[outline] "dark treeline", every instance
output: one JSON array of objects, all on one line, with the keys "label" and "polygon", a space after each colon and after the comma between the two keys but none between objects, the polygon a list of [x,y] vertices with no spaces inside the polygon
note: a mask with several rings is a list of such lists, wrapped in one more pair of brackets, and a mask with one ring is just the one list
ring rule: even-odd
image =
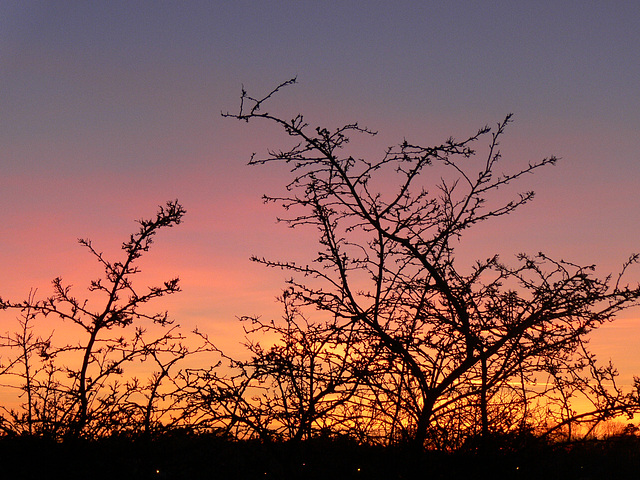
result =
[{"label": "dark treeline", "polygon": [[[361,159],[349,150],[349,135],[375,135],[354,123],[334,129],[309,126],[301,114],[289,119],[267,112],[268,102],[293,79],[259,99],[242,92],[240,111],[226,116],[249,122],[262,121],[279,124],[291,140],[289,148],[251,159],[250,165],[286,164],[292,173],[281,193],[264,198],[283,206],[287,226],[317,231],[317,254],[304,263],[255,257],[251,260],[290,274],[280,298],[283,318],[244,317],[246,356],[232,359],[203,331],[186,332],[152,307],[160,297],[180,292],[177,278],[142,287],[136,283],[139,258],[149,250],[158,231],[180,224],[186,211],[177,201],[168,202],[123,243],[121,259],[107,259],[89,239],[79,241],[104,271],[81,296],[60,278],[53,280],[53,295],[39,299],[35,291],[24,301],[0,300],[3,316],[16,322],[0,338],[0,383],[18,394],[15,402],[1,406],[0,429],[5,440],[74,444],[125,438],[158,442],[179,434],[182,442],[216,442],[256,458],[255,445],[278,445],[281,452],[306,444],[338,449],[341,441],[376,464],[391,453],[379,454],[377,448],[400,449],[433,461],[437,452],[448,455],[511,448],[523,439],[547,447],[575,439],[592,439],[607,420],[630,417],[640,408],[640,381],[626,389],[616,383],[617,373],[612,364],[600,365],[588,347],[587,334],[639,302],[640,287],[626,279],[639,257],[632,254],[617,274],[598,278],[592,266],[581,266],[543,254],[520,254],[512,265],[493,255],[466,266],[454,254],[465,232],[479,223],[496,222],[533,198],[533,192],[509,193],[522,177],[556,162],[554,157],[503,170],[499,144],[511,117],[460,141],[451,138],[439,146],[424,147],[405,140],[374,160]],[[53,331],[62,323],[78,335],[59,338]],[[633,426],[622,437],[635,438]]]},{"label": "dark treeline", "polygon": [[361,445],[349,439],[331,439],[315,438],[305,442],[286,442],[236,441],[206,434],[193,435],[176,430],[153,439],[134,437],[108,437],[90,441],[69,441],[61,443],[39,437],[0,438],[0,458],[4,478],[21,479],[60,478],[77,479],[154,479],[197,480],[201,479],[250,480],[258,479],[305,480],[384,480],[417,479],[467,480],[471,478],[537,480],[541,478],[575,480],[606,478],[611,480],[635,478],[640,468],[640,441],[635,435],[567,444],[545,444],[534,441],[507,447],[501,443],[494,443],[491,449],[481,452],[463,449],[452,452],[427,450],[418,452],[414,449],[400,446],[381,446]]}]

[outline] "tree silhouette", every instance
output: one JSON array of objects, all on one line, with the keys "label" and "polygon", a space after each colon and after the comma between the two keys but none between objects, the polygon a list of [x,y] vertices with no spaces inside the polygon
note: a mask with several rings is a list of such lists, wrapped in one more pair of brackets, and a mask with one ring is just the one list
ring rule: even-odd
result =
[{"label": "tree silhouette", "polygon": [[[156,410],[166,411],[167,406],[159,407],[162,394],[159,388],[172,366],[191,352],[181,342],[184,338],[171,323],[166,312],[149,313],[142,307],[156,299],[179,291],[178,278],[173,278],[158,285],[141,289],[134,285],[133,278],[139,271],[137,260],[149,250],[158,231],[179,224],[186,210],[175,200],[160,207],[155,217],[138,221],[140,228],[123,243],[124,259],[111,262],[86,239],[78,240],[104,268],[104,276],[91,281],[88,289],[91,294],[87,299],[76,298],[59,277],[53,280],[54,295],[38,302],[33,294],[24,302],[12,302],[0,299],[2,309],[12,309],[21,312],[21,331],[12,336],[8,334],[4,337],[5,346],[20,350],[19,354],[5,372],[21,378],[26,395],[26,417],[17,410],[8,411],[14,430],[26,429],[28,433],[38,432],[56,437],[100,436],[136,428],[137,418],[143,429],[149,432]],[[50,326],[56,319],[78,326],[83,336],[76,344],[54,346],[50,337],[44,339],[33,335],[32,326],[37,316],[46,318]],[[159,369],[147,385],[134,378],[119,382],[124,366],[136,360],[152,360]],[[154,324],[163,328],[158,335],[150,338],[146,328]],[[40,361],[37,367],[31,365],[33,355],[37,351]]]},{"label": "tree silhouette", "polygon": [[[346,153],[350,135],[375,133],[354,123],[333,129],[310,126],[300,114],[289,119],[267,112],[267,102],[283,88],[296,82],[292,78],[261,98],[253,98],[243,88],[239,112],[222,115],[245,121],[263,120],[279,125],[295,142],[290,149],[270,151],[265,158],[253,156],[249,165],[285,163],[292,174],[281,195],[265,195],[265,201],[281,204],[289,216],[280,220],[294,228],[312,227],[318,234],[319,254],[305,264],[254,257],[254,262],[290,271],[289,296],[293,309],[315,308],[317,316],[333,321],[331,333],[356,329],[361,333],[334,351],[348,348],[373,353],[358,373],[367,390],[357,389],[348,401],[374,420],[388,440],[409,439],[417,444],[451,448],[473,436],[535,428],[550,432],[580,422],[597,422],[620,413],[632,414],[639,406],[631,394],[622,392],[615,383],[616,369],[598,366],[586,345],[586,336],[621,311],[639,304],[640,286],[625,284],[625,273],[639,258],[632,255],[616,279],[596,277],[592,266],[580,266],[543,255],[520,255],[513,266],[502,262],[497,255],[462,266],[455,256],[458,241],[472,226],[510,214],[533,198],[531,190],[504,199],[498,190],[515,183],[527,174],[557,162],[553,156],[504,172],[498,144],[512,118],[510,114],[493,129],[485,127],[462,141],[451,138],[439,146],[425,147],[405,141],[389,149],[377,160],[360,159]],[[588,412],[575,412],[574,402],[581,395],[594,405]],[[273,351],[252,351],[267,363]],[[475,145],[487,138],[486,152],[478,155]]]},{"label": "tree silhouette", "polygon": [[[53,295],[40,301],[33,290],[22,303],[0,299],[0,309],[17,312],[18,329],[0,336],[0,375],[4,384],[19,389],[22,403],[17,409],[0,406],[0,430],[6,435],[48,436],[57,439],[97,438],[130,433],[152,435],[169,429],[218,434],[224,438],[296,441],[347,435],[364,444],[409,444],[421,448],[473,450],[506,439],[538,437],[553,439],[592,433],[603,421],[640,410],[640,378],[629,391],[618,385],[615,366],[599,364],[587,345],[588,334],[640,301],[640,286],[626,280],[640,257],[632,254],[617,275],[598,277],[593,266],[583,266],[537,254],[520,254],[509,264],[495,255],[466,265],[457,255],[460,239],[477,224],[497,221],[533,199],[533,191],[511,195],[512,186],[529,174],[557,161],[552,157],[510,169],[501,158],[498,144],[511,120],[510,114],[494,128],[484,127],[464,140],[449,139],[440,145],[425,147],[405,140],[371,161],[350,154],[349,136],[376,134],[353,123],[334,129],[309,126],[301,114],[289,119],[267,112],[268,101],[295,78],[280,85],[260,99],[242,92],[239,113],[223,115],[247,122],[261,120],[279,125],[294,142],[289,149],[269,151],[265,158],[252,157],[250,165],[285,163],[291,172],[281,194],[263,197],[284,207],[287,216],[280,220],[294,229],[309,228],[317,233],[318,253],[304,263],[258,257],[251,259],[268,267],[286,270],[291,276],[279,300],[285,312],[279,320],[265,320],[258,316],[244,316],[246,356],[238,359],[225,354],[205,332],[193,331],[197,343],[187,340],[164,312],[148,311],[148,304],[180,290],[177,277],[143,289],[134,284],[140,257],[148,252],[158,231],[181,223],[185,210],[176,200],[160,207],[154,218],[139,221],[139,229],[122,244],[123,259],[110,261],[88,240],[78,241],[102,267],[104,275],[90,282],[87,298],[78,298],[59,277],[53,281]],[[59,344],[52,330],[61,321],[75,328],[79,338]],[[147,379],[124,373],[136,361],[146,362]],[[202,351],[215,359],[204,366],[183,360]]]},{"label": "tree silhouette", "polygon": [[[288,290],[279,299],[285,309],[281,321],[264,321],[258,317],[242,317],[247,338],[244,344],[250,357],[244,361],[232,358],[218,349],[224,362],[211,368],[189,370],[184,373],[187,395],[192,404],[191,410],[203,413],[203,424],[237,438],[245,439],[258,438],[267,441],[302,441],[327,432],[345,432],[352,429],[354,419],[347,414],[349,403],[363,383],[357,374],[368,357],[363,357],[357,331],[339,327],[335,322],[311,323],[294,304]],[[274,340],[268,347],[263,346],[263,337]],[[206,335],[200,334],[214,348]]]}]

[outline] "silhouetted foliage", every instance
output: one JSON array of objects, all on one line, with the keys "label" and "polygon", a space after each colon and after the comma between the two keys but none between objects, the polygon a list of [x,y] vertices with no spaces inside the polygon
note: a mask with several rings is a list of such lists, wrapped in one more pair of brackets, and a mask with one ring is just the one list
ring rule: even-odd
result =
[{"label": "silhouetted foliage", "polygon": [[[296,82],[293,78],[261,98],[250,97],[243,88],[239,113],[223,115],[245,121],[263,120],[281,126],[294,143],[290,149],[270,151],[265,158],[253,156],[249,165],[288,164],[292,174],[281,195],[265,195],[264,200],[282,205],[288,216],[280,220],[293,228],[311,227],[318,232],[319,253],[305,264],[254,257],[254,261],[291,272],[288,290],[289,308],[297,311],[314,310],[318,319],[305,327],[319,345],[333,337],[343,342],[333,347],[334,355],[350,352],[349,385],[355,385],[341,406],[345,422],[351,422],[354,430],[363,429],[362,419],[370,419],[364,435],[370,439],[382,436],[390,443],[406,440],[436,448],[456,448],[473,436],[512,431],[572,434],[565,428],[588,422],[591,426],[620,413],[631,415],[638,409],[637,396],[621,390],[615,383],[617,373],[612,366],[599,366],[587,348],[586,336],[621,311],[639,304],[640,286],[626,284],[623,273],[639,259],[632,255],[617,277],[596,277],[593,266],[581,266],[539,255],[520,254],[514,266],[503,262],[496,256],[479,260],[473,265],[461,265],[454,252],[462,235],[477,224],[509,214],[534,198],[530,190],[505,199],[497,191],[556,161],[555,156],[500,172],[502,161],[498,144],[512,118],[510,114],[493,129],[485,127],[462,141],[451,138],[441,145],[426,147],[405,140],[375,160],[359,159],[346,152],[350,135],[375,133],[354,123],[337,128],[311,127],[299,113],[290,119],[267,112],[267,102],[283,88]],[[303,360],[307,354],[290,347],[288,331],[279,333],[290,357],[283,363],[276,349],[259,349],[251,345],[253,372],[260,371],[259,364],[273,367],[263,370],[278,387],[285,365],[289,382],[311,381],[307,373],[293,371],[290,366]],[[269,393],[279,395],[276,410],[288,420],[290,393],[268,386]],[[252,402],[253,415],[275,415],[273,402]],[[588,412],[576,411],[575,400],[592,402]],[[476,153],[477,143],[487,138],[486,153]],[[329,372],[341,363],[322,360]],[[332,325],[318,337],[318,325]],[[258,323],[258,328],[276,330],[274,326]],[[297,426],[309,430],[301,416]],[[317,428],[327,419],[313,419]],[[304,346],[304,334],[294,340]],[[315,406],[307,401],[307,411]]]},{"label": "silhouetted foliage", "polygon": [[[420,452],[402,447],[386,447],[361,445],[345,438],[315,438],[303,443],[265,443],[254,441],[237,442],[227,438],[205,434],[192,435],[182,431],[174,431],[149,440],[132,436],[119,436],[98,439],[94,441],[57,442],[36,437],[0,438],[0,460],[6,478],[32,479],[51,478],[86,479],[161,479],[184,480],[217,478],[226,479],[287,479],[385,480],[432,479],[465,480],[472,478],[537,480],[541,478],[576,480],[592,478],[623,479],[634,478],[640,466],[640,445],[637,438],[606,441],[593,441],[563,445],[530,445],[526,450],[496,449],[490,452],[462,451],[453,453],[429,451]],[[39,461],[32,461],[35,451]]]},{"label": "silhouetted foliage", "polygon": [[[155,218],[139,220],[140,229],[123,243],[124,259],[110,262],[87,240],[78,240],[104,268],[104,276],[90,282],[87,299],[76,298],[59,277],[53,280],[54,295],[42,300],[36,300],[34,291],[23,303],[0,300],[2,308],[20,311],[19,332],[3,336],[4,346],[18,353],[4,367],[3,374],[18,378],[25,395],[21,408],[6,409],[1,424],[5,432],[37,434],[54,437],[84,437],[93,438],[129,431],[150,431],[169,421],[176,406],[172,395],[180,388],[160,388],[162,383],[172,383],[169,372],[175,363],[200,349],[189,350],[182,342],[183,338],[165,312],[149,313],[143,308],[147,303],[179,291],[177,277],[142,290],[134,285],[133,278],[139,271],[137,260],[149,250],[157,231],[179,224],[185,212],[177,200],[160,207]],[[49,330],[60,320],[80,328],[77,344],[54,345],[52,333],[44,338],[33,333],[34,323],[40,316]],[[135,361],[146,361],[155,371],[147,381],[122,375],[126,365],[131,365]],[[148,333],[150,326],[154,332]]]},{"label": "silhouetted foliage", "polygon": [[[531,191],[509,196],[510,187],[526,175],[557,161],[552,157],[503,171],[499,143],[512,116],[461,141],[451,138],[439,146],[424,147],[406,140],[371,161],[348,154],[349,135],[375,135],[354,123],[334,129],[309,127],[301,114],[289,120],[264,110],[271,97],[296,80],[289,80],[261,98],[252,98],[243,89],[239,113],[224,115],[245,121],[264,120],[280,126],[293,141],[293,147],[250,159],[250,165],[285,163],[292,173],[280,195],[265,195],[265,201],[282,205],[289,216],[279,220],[295,229],[311,228],[318,234],[318,253],[304,263],[255,257],[251,260],[292,274],[280,298],[284,313],[281,319],[265,320],[258,316],[243,316],[245,357],[232,357],[221,350],[206,332],[196,329],[189,341],[164,312],[148,311],[147,304],[180,291],[177,277],[142,289],[134,284],[139,258],[149,250],[158,231],[181,223],[185,211],[177,201],[167,203],[122,244],[123,259],[111,262],[88,240],[78,241],[102,267],[104,275],[90,282],[86,298],[78,298],[60,278],[54,279],[52,296],[39,301],[34,289],[22,303],[0,299],[0,309],[16,312],[17,328],[0,336],[0,382],[19,393],[19,406],[0,405],[0,451],[10,459],[13,449],[45,447],[50,458],[78,458],[76,477],[191,478],[215,473],[226,478],[363,478],[416,478],[428,468],[435,477],[462,478],[488,471],[496,478],[538,478],[553,470],[565,478],[578,478],[586,471],[602,474],[605,463],[595,464],[615,444],[630,472],[637,464],[637,428],[632,425],[608,433],[609,443],[598,443],[599,428],[618,415],[633,416],[640,408],[640,378],[630,390],[618,386],[615,367],[598,363],[586,344],[589,333],[640,301],[640,288],[625,279],[640,257],[632,254],[617,276],[597,277],[593,266],[580,266],[542,254],[520,254],[510,265],[495,255],[466,266],[455,254],[459,240],[473,226],[508,215],[534,198]],[[79,333],[60,343],[53,330],[62,322]],[[186,359],[207,352],[205,364]],[[129,369],[144,364],[142,380]],[[558,441],[578,438],[584,442],[567,444]],[[111,456],[121,460],[117,466],[106,460]],[[34,479],[47,472],[32,469]],[[486,150],[476,151],[484,139]]]},{"label": "silhouetted foliage", "polygon": [[[356,347],[362,342],[356,340],[358,331],[337,327],[336,322],[311,323],[293,303],[289,293],[285,291],[280,300],[284,307],[285,313],[281,321],[264,322],[258,317],[242,317],[248,339],[244,344],[250,356],[245,360],[232,359],[219,350],[225,363],[206,369],[188,369],[182,373],[192,410],[203,413],[200,422],[208,427],[240,439],[259,438],[266,441],[304,440],[327,433],[345,433],[353,431],[355,419],[348,416],[345,409],[360,387],[361,381],[358,374],[363,368],[362,362],[367,360]],[[263,347],[261,340],[253,340],[264,336],[276,339],[269,347]],[[206,335],[200,335],[214,348]]]}]

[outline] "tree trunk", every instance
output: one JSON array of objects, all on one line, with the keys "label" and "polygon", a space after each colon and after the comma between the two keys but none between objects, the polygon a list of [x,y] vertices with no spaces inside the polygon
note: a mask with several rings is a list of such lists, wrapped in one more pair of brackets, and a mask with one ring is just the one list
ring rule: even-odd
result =
[{"label": "tree trunk", "polygon": [[487,397],[487,384],[488,380],[487,367],[487,361],[486,357],[482,351],[481,354],[481,385],[480,400],[481,422],[481,429],[482,427],[481,435],[484,442],[488,437],[489,429],[487,405],[488,400]]}]

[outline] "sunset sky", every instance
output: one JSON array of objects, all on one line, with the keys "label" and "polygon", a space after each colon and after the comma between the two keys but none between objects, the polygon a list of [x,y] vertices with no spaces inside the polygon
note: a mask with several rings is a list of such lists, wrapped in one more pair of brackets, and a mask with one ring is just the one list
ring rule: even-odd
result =
[{"label": "sunset sky", "polygon": [[[279,315],[275,300],[287,275],[249,262],[251,254],[281,259],[316,251],[308,235],[275,223],[277,208],[261,204],[261,193],[278,193],[287,180],[282,169],[246,166],[251,153],[282,146],[287,138],[267,125],[222,119],[220,112],[237,110],[241,84],[257,96],[295,75],[299,82],[274,99],[274,109],[288,116],[302,111],[310,123],[334,127],[356,121],[381,133],[363,151],[362,156],[381,155],[385,146],[406,140],[425,145],[468,136],[485,124],[494,125],[512,111],[515,117],[502,142],[505,169],[556,154],[562,161],[523,180],[520,188],[536,190],[536,200],[511,216],[469,232],[478,258],[497,252],[506,263],[518,252],[544,253],[580,264],[596,264],[601,275],[616,271],[632,252],[640,251],[640,4],[636,1],[439,2],[215,1],[167,2],[2,1],[0,5],[0,297],[21,300],[34,287],[42,297],[51,293],[50,280],[59,275],[81,296],[89,280],[100,273],[99,265],[77,243],[77,238],[91,238],[98,249],[117,259],[121,242],[136,229],[135,219],[153,216],[157,205],[177,197],[188,211],[183,225],[161,233],[142,266],[148,279],[159,281],[180,275],[183,292],[159,305],[187,328],[197,325],[224,344],[234,344],[238,330],[236,316],[248,314]],[[640,371],[640,311],[634,311],[597,334],[592,342],[602,361],[612,358],[627,381]],[[15,315],[4,313],[0,321],[9,322]]]}]

